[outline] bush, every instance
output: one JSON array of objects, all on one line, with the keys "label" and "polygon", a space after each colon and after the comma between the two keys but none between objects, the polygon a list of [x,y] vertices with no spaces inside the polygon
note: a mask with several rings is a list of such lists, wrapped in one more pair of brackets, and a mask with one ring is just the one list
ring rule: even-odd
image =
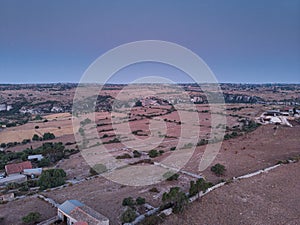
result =
[{"label": "bush", "polygon": [[101,164],[97,164],[95,165],[91,168],[90,169],[90,174],[93,175],[97,175],[103,173],[107,171],[107,167],[105,165]]},{"label": "bush", "polygon": [[159,152],[158,151],[153,149],[154,150],[150,150],[148,153],[148,154],[150,158],[154,158],[158,156],[159,154]]},{"label": "bush", "polygon": [[152,215],[150,216],[146,216],[144,220],[141,223],[141,225],[152,225],[156,224],[154,225],[160,224],[164,221],[163,220],[160,216],[156,215]]},{"label": "bush", "polygon": [[122,202],[122,205],[125,206],[130,206],[131,207],[135,205],[135,202],[132,197],[126,197],[128,198],[124,198]]},{"label": "bush", "polygon": [[32,141],[29,139],[22,139],[24,140],[20,143],[25,144],[30,143]]},{"label": "bush", "polygon": [[7,147],[6,146],[6,143],[1,143],[0,147],[3,148]]},{"label": "bush", "polygon": [[125,210],[121,216],[121,222],[124,223],[129,223],[133,221],[134,221],[134,220],[136,217],[136,213],[132,208],[128,208],[126,211]]},{"label": "bush", "polygon": [[156,187],[152,187],[154,188],[149,189],[149,192],[152,192],[159,193],[158,189]]},{"label": "bush", "polygon": [[218,164],[215,165],[211,167],[211,171],[213,172],[218,176],[219,176],[223,175],[226,170],[224,165],[222,165],[218,163]]},{"label": "bush", "polygon": [[137,205],[141,205],[145,204],[145,198],[139,197],[136,199],[136,203]]},{"label": "bush", "polygon": [[41,216],[42,215],[38,212],[30,212],[30,213],[23,217],[22,216],[22,221],[25,223],[34,223],[38,222]]},{"label": "bush", "polygon": [[50,165],[50,160],[47,158],[42,158],[38,163],[38,167],[46,167]]},{"label": "bush", "polygon": [[35,126],[35,129],[39,129],[39,126]]},{"label": "bush", "polygon": [[138,151],[136,150],[133,151],[133,156],[134,158],[138,158],[141,157],[142,154]]},{"label": "bush", "polygon": [[179,176],[179,174],[171,172],[172,171],[169,171],[164,174],[163,175],[164,178],[169,181],[177,180]]},{"label": "bush", "polygon": [[176,149],[176,147],[172,147],[171,146],[170,151],[175,151]]},{"label": "bush", "polygon": [[36,134],[34,134],[32,138],[33,141],[37,141],[41,138]]},{"label": "bush", "polygon": [[205,139],[201,139],[197,144],[197,146],[200,146],[208,144],[208,140]]},{"label": "bush", "polygon": [[123,159],[132,158],[128,153],[124,153],[123,155],[116,156],[116,159]]}]

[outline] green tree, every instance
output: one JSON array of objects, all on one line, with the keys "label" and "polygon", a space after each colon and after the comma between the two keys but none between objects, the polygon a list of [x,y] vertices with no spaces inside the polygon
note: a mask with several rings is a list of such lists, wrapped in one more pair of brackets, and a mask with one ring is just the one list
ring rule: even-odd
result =
[{"label": "green tree", "polygon": [[226,170],[224,165],[222,165],[218,163],[218,164],[215,165],[211,167],[211,171],[213,172],[218,176],[219,176],[223,175]]},{"label": "green tree", "polygon": [[42,215],[38,212],[30,212],[30,213],[23,217],[22,216],[22,221],[25,223],[31,224],[29,223],[34,223],[38,222],[41,216]]},{"label": "green tree", "polygon": [[39,185],[41,190],[44,190],[48,188],[51,188],[63,185],[65,182],[66,173],[65,172],[63,169],[51,169],[47,170],[44,170],[41,175],[38,183]]}]

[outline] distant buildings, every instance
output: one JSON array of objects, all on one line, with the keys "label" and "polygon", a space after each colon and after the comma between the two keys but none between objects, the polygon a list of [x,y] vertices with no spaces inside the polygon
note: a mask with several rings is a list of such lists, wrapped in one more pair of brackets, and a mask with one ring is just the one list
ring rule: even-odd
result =
[{"label": "distant buildings", "polygon": [[2,104],[0,104],[0,111],[9,111],[13,108],[12,105],[11,105],[4,103]]},{"label": "distant buildings", "polygon": [[299,116],[298,110],[285,108],[282,111],[278,110],[270,110],[263,113],[262,114],[258,119],[257,117],[257,121],[262,124],[273,124],[280,125],[278,124],[285,125],[291,127],[292,127],[292,124],[287,120],[293,120]]},{"label": "distant buildings", "polygon": [[109,219],[104,216],[91,208],[85,205],[77,200],[68,200],[61,204],[58,208],[58,217],[68,225],[109,225]]}]

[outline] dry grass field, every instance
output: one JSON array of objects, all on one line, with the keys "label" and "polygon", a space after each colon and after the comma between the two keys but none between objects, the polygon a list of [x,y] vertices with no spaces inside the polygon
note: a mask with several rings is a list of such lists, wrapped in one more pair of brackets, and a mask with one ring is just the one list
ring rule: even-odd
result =
[{"label": "dry grass field", "polygon": [[33,121],[23,125],[15,127],[8,128],[2,131],[0,137],[0,143],[17,142],[21,142],[25,139],[32,139],[33,135],[36,134],[42,137],[44,133],[49,132],[54,133],[55,137],[60,137],[66,135],[73,134],[73,128],[71,119],[71,115],[65,113],[63,114],[55,114],[47,116],[48,122],[38,121]]}]

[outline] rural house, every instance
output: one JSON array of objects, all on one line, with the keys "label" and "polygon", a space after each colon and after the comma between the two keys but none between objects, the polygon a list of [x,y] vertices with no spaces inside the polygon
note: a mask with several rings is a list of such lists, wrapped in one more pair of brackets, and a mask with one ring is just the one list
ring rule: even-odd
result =
[{"label": "rural house", "polygon": [[91,208],[85,205],[77,200],[68,200],[61,204],[58,208],[58,217],[63,221],[67,223],[67,225],[77,225],[81,224],[96,225],[109,225],[109,219],[104,216]]},{"label": "rural house", "polygon": [[32,169],[32,165],[30,161],[25,161],[25,162],[9,164],[5,166],[5,170],[7,175],[18,174],[22,173],[24,170],[25,169]]}]

